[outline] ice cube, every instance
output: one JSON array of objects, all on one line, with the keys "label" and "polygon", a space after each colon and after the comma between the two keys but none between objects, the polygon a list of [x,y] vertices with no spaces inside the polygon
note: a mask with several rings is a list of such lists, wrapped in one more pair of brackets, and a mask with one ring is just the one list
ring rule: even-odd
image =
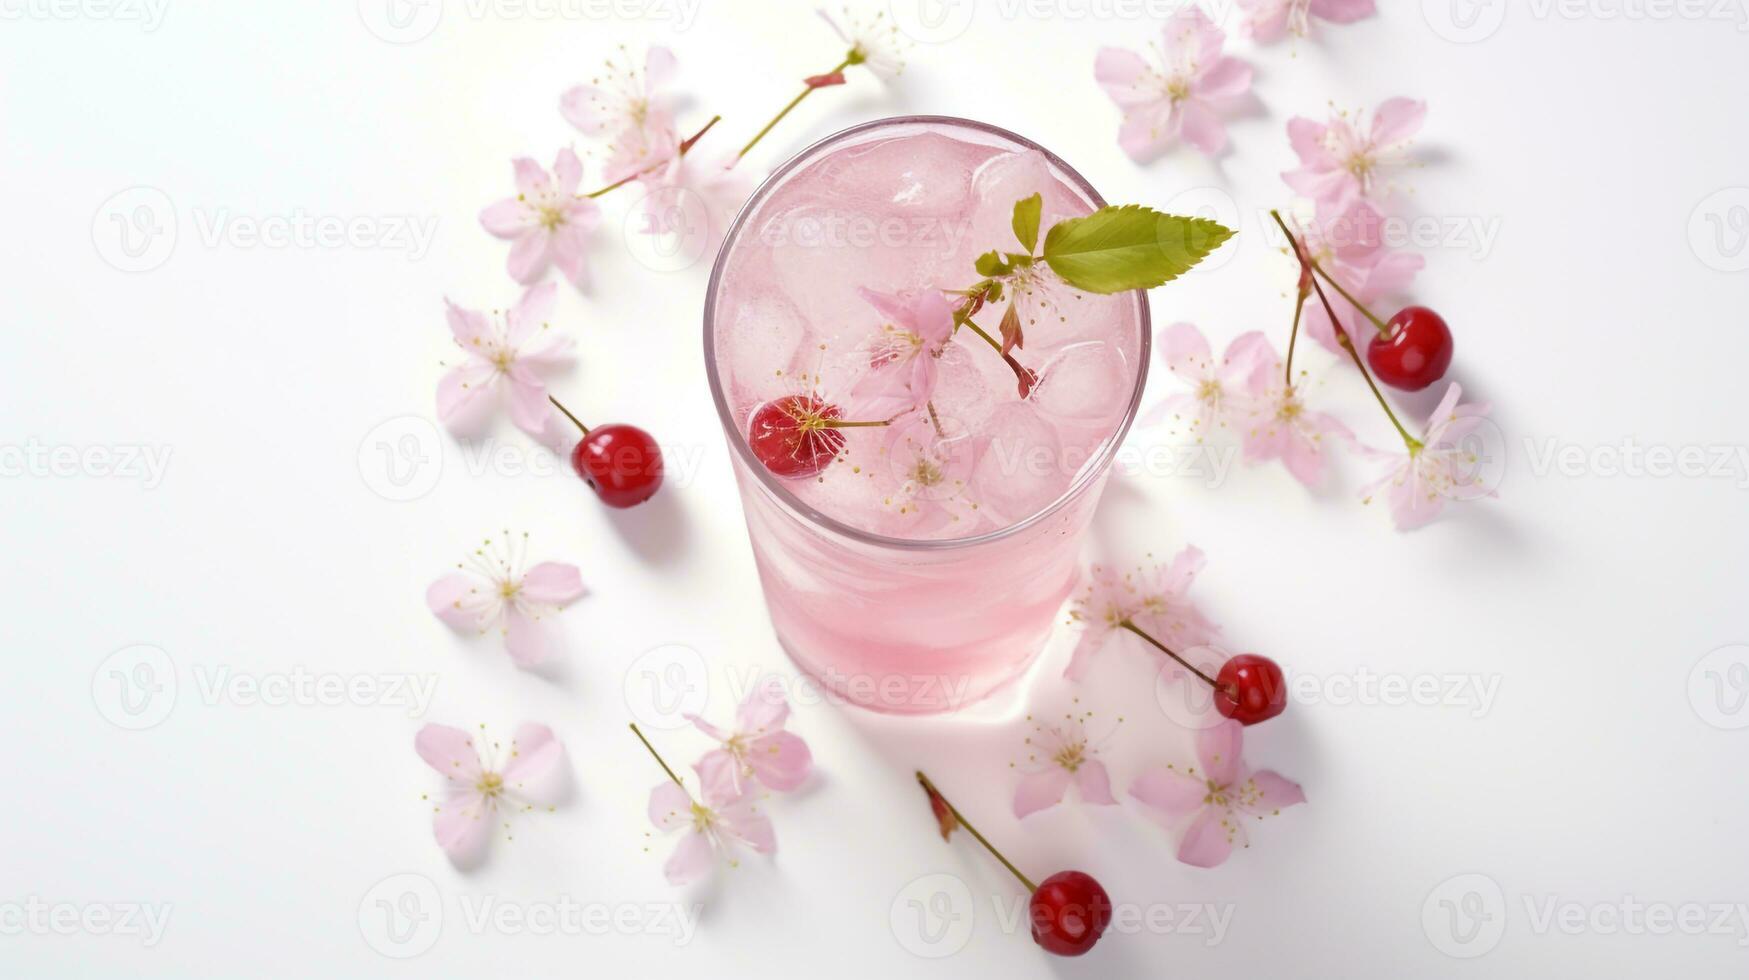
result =
[{"label": "ice cube", "polygon": [[972,429],[982,426],[995,407],[995,400],[985,374],[976,359],[986,357],[1000,367],[1000,361],[992,350],[974,351],[963,343],[955,342],[947,345],[938,360],[938,382],[931,399],[939,415]]},{"label": "ice cube", "polygon": [[717,335],[716,342],[720,370],[725,369],[737,402],[761,402],[791,393],[790,375],[806,331],[806,323],[794,306],[781,296],[761,292],[747,297],[729,314],[727,327]]},{"label": "ice cube", "polygon": [[945,215],[962,213],[969,204],[973,170],[989,153],[988,149],[938,133],[926,133],[881,140],[846,150],[821,162],[826,191],[834,200],[868,206],[872,217],[909,214]]},{"label": "ice cube", "polygon": [[1045,233],[1055,221],[1087,214],[1092,209],[1060,180],[1043,154],[1034,149],[996,155],[982,165],[972,177],[972,207],[969,223],[969,231],[958,256],[970,260],[990,249],[1018,252],[1023,250],[1012,228],[1013,207],[1017,202],[1036,193],[1041,195],[1043,203],[1039,235],[1041,247]]},{"label": "ice cube", "polygon": [[1026,518],[1056,499],[1066,489],[1073,474],[1065,458],[1057,429],[1028,402],[1010,402],[995,409],[980,433],[986,444],[972,476],[972,497],[986,509],[1010,523]]},{"label": "ice cube", "polygon": [[1120,352],[1113,345],[1100,341],[1086,341],[1068,345],[1056,353],[1040,370],[1040,379],[1031,398],[1041,412],[1067,419],[1081,421],[1100,420],[1115,417],[1125,406],[1133,388],[1132,373]]}]

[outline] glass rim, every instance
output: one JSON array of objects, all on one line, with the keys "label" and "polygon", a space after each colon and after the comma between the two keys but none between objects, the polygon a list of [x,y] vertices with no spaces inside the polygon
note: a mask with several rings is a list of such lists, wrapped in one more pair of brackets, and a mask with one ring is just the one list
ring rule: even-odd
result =
[{"label": "glass rim", "polygon": [[909,125],[938,125],[975,130],[1041,153],[1052,166],[1099,208],[1108,204],[1086,178],[1048,148],[1001,127],[961,117],[938,115],[903,115],[870,120],[827,135],[791,156],[760,183],[730,223],[712,266],[703,314],[704,353],[707,377],[719,419],[730,444],[767,491],[808,522],[840,536],[869,545],[903,551],[948,551],[990,543],[1018,534],[1041,523],[1079,497],[1093,483],[1104,475],[1137,416],[1151,361],[1151,310],[1146,290],[1134,290],[1138,311],[1139,338],[1134,389],[1119,424],[1074,480],[1057,498],[1023,519],[994,530],[968,537],[919,540],[882,535],[854,527],[803,502],[756,458],[733,416],[717,366],[713,330],[718,292],[726,259],[745,221],[782,178],[829,146],[875,129]]}]

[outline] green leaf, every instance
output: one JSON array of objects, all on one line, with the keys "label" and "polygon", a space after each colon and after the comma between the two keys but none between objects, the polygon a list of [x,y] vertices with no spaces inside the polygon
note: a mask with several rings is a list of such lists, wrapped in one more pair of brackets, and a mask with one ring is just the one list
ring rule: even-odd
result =
[{"label": "green leaf", "polygon": [[1043,259],[1063,280],[1084,291],[1103,294],[1156,287],[1189,271],[1235,233],[1211,220],[1165,214],[1141,205],[1109,206],[1090,215],[1055,223],[1045,237]]},{"label": "green leaf", "polygon": [[1012,226],[1018,240],[1030,255],[1036,247],[1042,209],[1042,197],[1038,192],[1031,196],[1017,202],[1014,207],[1012,219]]},{"label": "green leaf", "polygon": [[993,250],[979,256],[975,265],[978,274],[985,277],[993,277],[1005,275],[1011,272],[1011,267],[1003,261],[998,251]]}]

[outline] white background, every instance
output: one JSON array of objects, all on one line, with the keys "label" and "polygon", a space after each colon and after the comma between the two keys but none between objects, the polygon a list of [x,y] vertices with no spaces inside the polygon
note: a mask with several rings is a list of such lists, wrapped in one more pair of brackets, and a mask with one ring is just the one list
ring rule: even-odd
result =
[{"label": "white background", "polygon": [[[951,40],[918,44],[893,90],[862,74],[809,100],[747,162],[762,170],[843,125],[904,111],[968,115],[1014,129],[1062,153],[1111,199],[1164,206],[1229,194],[1242,215],[1230,260],[1154,294],[1156,324],[1194,319],[1218,342],[1255,327],[1285,342],[1291,272],[1258,217],[1285,200],[1286,118],[1406,94],[1432,109],[1398,212],[1498,235],[1430,246],[1415,297],[1444,311],[1457,335],[1456,379],[1494,407],[1505,470],[1500,495],[1408,536],[1353,498],[1366,467],[1346,459],[1321,493],[1305,492],[1281,468],[1122,476],[1109,490],[1089,553],[1124,562],[1198,543],[1211,561],[1195,592],[1234,647],[1268,652],[1300,679],[1288,714],[1248,733],[1248,759],[1301,781],[1311,802],[1253,829],[1253,846],[1216,870],[1187,869],[1139,807],[1062,807],[1017,823],[1008,812],[1028,709],[1126,717],[1105,750],[1119,794],[1145,765],[1189,761],[1190,737],[1161,714],[1144,653],[1118,643],[1079,693],[1059,680],[1070,636],[1060,634],[1009,711],[925,722],[882,719],[820,703],[801,688],[792,726],[811,741],[821,774],[807,791],[771,802],[780,852],[694,889],[670,889],[660,873],[670,842],[646,837],[645,796],[661,775],[624,728],[648,700],[649,648],[680,643],[700,652],[707,714],[725,720],[748,670],[790,671],[767,625],[699,349],[707,263],[661,272],[635,259],[619,230],[636,192],[609,197],[589,293],[562,287],[558,322],[579,340],[580,366],[554,386],[587,419],[631,421],[659,434],[677,474],[655,504],[609,513],[563,468],[541,476],[473,462],[481,446],[433,438],[418,500],[386,500],[378,424],[423,425],[449,347],[441,299],[495,307],[517,294],[476,212],[509,191],[511,155],[550,156],[574,136],[555,104],[618,44],[668,43],[680,57],[688,127],[721,112],[720,150],[735,145],[841,51],[805,3],[707,1],[688,24],[654,3],[629,20],[450,1],[389,43],[377,3],[170,4],[148,23],[106,4],[0,0],[0,279],[4,533],[0,971],[8,975],[1175,976],[1743,975],[1749,932],[1736,911],[1720,933],[1648,935],[1621,907],[1749,903],[1746,674],[1749,636],[1745,444],[1749,201],[1740,94],[1749,89],[1749,41],[1740,4],[1456,4],[1483,19],[1460,31],[1445,0],[1391,2],[1380,17],[1294,44],[1232,46],[1257,67],[1259,108],[1233,122],[1234,152],[1212,164],[1186,151],[1138,168],[1115,145],[1117,114],[1091,79],[1095,50],[1154,38],[1160,11],[1106,4],[947,4]],[[507,731],[524,718],[552,723],[569,749],[576,792],[557,813],[521,820],[476,872],[455,871],[433,843],[423,794],[438,785],[411,745],[426,720]],[[537,555],[578,563],[592,593],[560,617],[564,654],[540,673],[516,670],[493,640],[454,637],[424,609],[423,589],[478,538],[504,527],[531,532]],[[992,911],[1019,891],[968,838],[938,839],[910,773],[921,765],[1034,877],[1077,866],[1133,907],[1213,906],[1229,917],[1218,943],[1206,920],[1106,939],[1083,961],[1052,960]],[[482,901],[532,908],[566,899],[616,910],[703,904],[689,943],[639,929],[533,937],[467,921]],[[411,676],[437,685],[431,706],[266,704],[209,687],[225,677],[270,683],[298,672],[327,677]],[[436,224],[431,248],[267,246],[211,232],[297,215]],[[170,906],[161,939],[34,927],[19,917],[31,899],[77,907]],[[19,466],[28,447],[146,447],[171,456],[160,481]],[[1319,397],[1378,446],[1391,435],[1351,372],[1316,350]],[[1627,445],[1731,454],[1725,475],[1659,475],[1615,467]],[[175,220],[150,271],[124,272],[116,224],[146,205]],[[945,880],[963,885],[953,939],[919,945],[914,907]],[[1485,711],[1472,690],[1410,703],[1353,686],[1378,677],[1498,685]],[[116,650],[156,646],[158,696],[119,709]],[[677,765],[707,747],[694,731],[652,732]],[[426,917],[388,940],[383,900]],[[504,424],[492,443],[527,464],[527,440]],[[1571,905],[1581,918],[1567,931],[1541,918]]]}]

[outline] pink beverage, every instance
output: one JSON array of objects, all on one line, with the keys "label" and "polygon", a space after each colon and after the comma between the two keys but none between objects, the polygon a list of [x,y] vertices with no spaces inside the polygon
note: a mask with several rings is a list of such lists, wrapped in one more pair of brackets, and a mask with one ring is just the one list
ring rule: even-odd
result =
[{"label": "pink beverage", "polygon": [[[1104,205],[1094,190],[1061,160],[1022,138],[985,124],[944,117],[909,117],[867,123],[825,139],[785,164],[756,192],[731,229],[717,259],[705,313],[706,360],[713,393],[731,444],[754,555],[777,636],[795,663],[829,691],[872,710],[926,714],[965,707],[1017,677],[1045,644],[1078,577],[1080,543],[1143,388],[1150,337],[1146,294],[1081,295],[1057,280],[1021,281],[972,316],[988,338],[961,326],[933,357],[930,395],[922,407],[882,398],[873,377],[916,346],[918,336],[865,292],[925,303],[932,290],[958,308],[966,297],[948,293],[978,284],[977,256],[991,250],[1024,252],[1011,223],[1016,202],[1036,193],[1042,197],[1041,230]],[[749,429],[798,406],[868,425],[834,428],[826,454],[809,467],[749,443]],[[1019,372],[996,347],[1009,299],[1017,298],[1024,343],[1010,355],[1037,379],[1023,400]]]}]

